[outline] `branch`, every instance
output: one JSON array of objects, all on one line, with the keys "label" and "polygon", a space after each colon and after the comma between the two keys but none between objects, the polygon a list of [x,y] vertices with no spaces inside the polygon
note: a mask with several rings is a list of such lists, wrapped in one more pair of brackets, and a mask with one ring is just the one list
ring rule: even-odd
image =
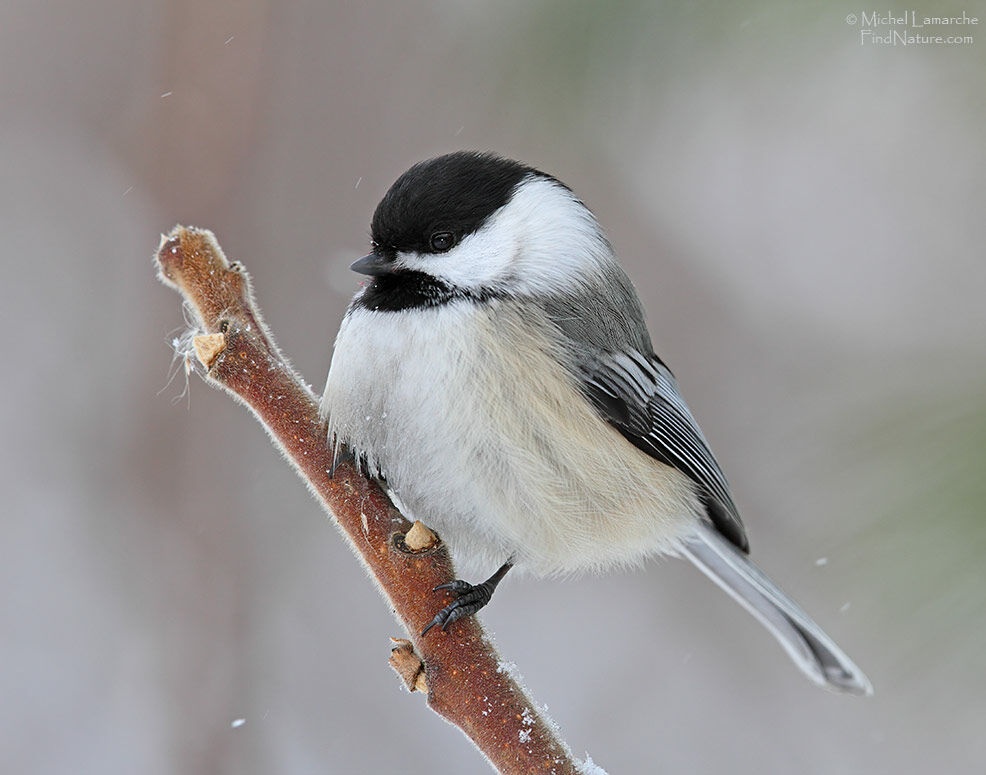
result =
[{"label": "branch", "polygon": [[254,301],[248,274],[238,263],[229,263],[211,232],[178,226],[162,240],[156,256],[160,280],[182,294],[198,329],[192,341],[207,382],[222,389],[249,407],[341,530],[408,631],[408,639],[397,640],[390,660],[410,690],[426,690],[431,709],[461,729],[500,773],[550,773],[574,775],[584,766],[574,760],[570,751],[503,664],[475,616],[457,621],[447,633],[435,630],[423,639],[418,633],[448,601],[447,594],[432,589],[455,578],[447,549],[435,535],[416,522],[414,528],[392,505],[380,488],[345,461],[332,472],[332,455],[318,411],[317,399],[276,347]]}]

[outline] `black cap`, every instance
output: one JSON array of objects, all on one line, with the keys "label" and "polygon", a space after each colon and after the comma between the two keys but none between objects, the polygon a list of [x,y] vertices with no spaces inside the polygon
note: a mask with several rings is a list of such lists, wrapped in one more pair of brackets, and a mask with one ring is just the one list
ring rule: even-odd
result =
[{"label": "black cap", "polygon": [[397,179],[378,205],[372,219],[371,232],[375,252],[385,255],[401,251],[431,252],[431,235],[441,232],[452,232],[456,241],[480,228],[492,214],[508,202],[516,186],[527,176],[544,174],[523,164],[488,153],[460,151],[415,164]]}]

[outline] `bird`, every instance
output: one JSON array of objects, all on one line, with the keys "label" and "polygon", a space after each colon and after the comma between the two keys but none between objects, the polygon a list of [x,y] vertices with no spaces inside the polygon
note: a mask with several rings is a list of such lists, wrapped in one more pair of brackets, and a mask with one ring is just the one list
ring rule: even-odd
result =
[{"label": "bird", "polygon": [[457,151],[413,164],[386,192],[371,217],[371,252],[350,266],[368,278],[354,296],[339,327],[320,408],[335,456],[352,455],[363,471],[378,479],[403,513],[438,530],[457,566],[481,577],[496,569],[483,583],[456,580],[440,586],[454,597],[425,627],[422,636],[481,610],[511,568],[535,577],[561,576],[637,565],[647,558],[667,554],[687,558],[763,624],[810,680],[831,690],[863,695],[873,693],[868,678],[820,627],[748,558],[749,540],[727,480],[667,365],[655,354],[639,298],[596,217],[567,184],[527,164],[489,152]]}]

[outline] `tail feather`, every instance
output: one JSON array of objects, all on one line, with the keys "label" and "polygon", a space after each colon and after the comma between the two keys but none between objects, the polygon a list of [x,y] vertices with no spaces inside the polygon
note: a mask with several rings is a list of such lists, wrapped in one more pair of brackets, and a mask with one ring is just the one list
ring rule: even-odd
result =
[{"label": "tail feather", "polygon": [[854,694],[869,695],[873,693],[872,686],[864,674],[800,607],[786,596],[763,572],[712,527],[703,524],[697,533],[682,546],[682,553],[753,615],[775,636],[793,660],[812,681],[825,687]]}]

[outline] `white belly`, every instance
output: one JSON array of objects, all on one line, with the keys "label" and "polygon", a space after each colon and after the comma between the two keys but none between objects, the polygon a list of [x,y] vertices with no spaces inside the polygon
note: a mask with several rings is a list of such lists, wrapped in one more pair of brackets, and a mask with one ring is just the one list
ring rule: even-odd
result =
[{"label": "white belly", "polygon": [[435,528],[450,547],[457,564],[484,576],[512,556],[517,567],[539,574],[562,573],[635,562],[647,555],[672,549],[677,539],[693,531],[701,506],[686,476],[639,451],[597,415],[556,360],[549,341],[530,335],[519,310],[508,303],[475,304],[464,301],[412,312],[372,312],[356,307],[350,312],[339,332],[323,400],[332,433],[381,471],[410,515]]}]

